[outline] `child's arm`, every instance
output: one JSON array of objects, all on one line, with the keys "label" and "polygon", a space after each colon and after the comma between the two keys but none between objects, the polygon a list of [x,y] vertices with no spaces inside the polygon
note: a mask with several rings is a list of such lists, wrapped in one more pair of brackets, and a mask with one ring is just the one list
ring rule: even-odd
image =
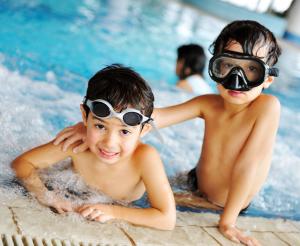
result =
[{"label": "child's arm", "polygon": [[72,210],[70,203],[64,200],[60,199],[56,196],[54,191],[49,191],[45,186],[37,174],[37,170],[48,167],[59,161],[64,159],[68,157],[68,153],[60,151],[60,146],[54,146],[52,142],[37,147],[24,153],[15,159],[12,163],[12,167],[15,171],[16,175],[23,183],[27,190],[35,195],[39,202],[43,204],[48,206],[53,207],[60,213]]},{"label": "child's arm", "polygon": [[138,159],[141,165],[141,178],[144,183],[150,204],[150,208],[131,208],[119,206],[113,206],[100,204],[92,205],[85,205],[78,209],[78,210],[84,217],[103,222],[113,218],[125,220],[134,224],[152,227],[164,230],[171,230],[174,228],[176,220],[176,212],[175,203],[172,191],[164,170],[163,164],[157,152],[154,148],[147,146],[142,146],[143,150],[138,150],[140,151]]},{"label": "child's arm", "polygon": [[233,230],[238,216],[245,203],[251,194],[250,193],[257,181],[256,178],[262,169],[270,168],[262,165],[263,161],[266,162],[265,158],[271,154],[275,140],[276,134],[278,128],[280,112],[280,105],[278,101],[275,97],[268,96],[267,100],[259,107],[260,112],[250,135],[237,159],[231,174],[231,183],[229,192],[225,207],[219,223],[221,232],[226,235],[225,231],[229,233]]},{"label": "child's arm", "polygon": [[152,116],[154,119],[155,123],[158,128],[161,128],[180,123],[184,121],[199,117],[203,117],[203,112],[201,111],[205,108],[205,104],[209,101],[206,99],[210,97],[210,95],[209,95],[205,95],[203,96],[199,96],[192,99],[183,103],[177,105],[161,108],[155,108],[153,113]]}]

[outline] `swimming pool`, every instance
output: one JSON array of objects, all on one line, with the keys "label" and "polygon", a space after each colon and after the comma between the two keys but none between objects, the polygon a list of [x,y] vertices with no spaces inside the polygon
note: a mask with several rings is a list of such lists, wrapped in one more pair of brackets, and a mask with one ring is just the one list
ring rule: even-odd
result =
[{"label": "swimming pool", "polygon": [[[25,1],[0,0],[0,21],[1,25],[0,38],[0,119],[2,130],[0,134],[0,162],[1,168],[0,181],[2,185],[13,175],[8,167],[11,160],[21,152],[51,139],[62,128],[80,120],[79,105],[85,92],[87,79],[106,64],[121,63],[133,67],[147,79],[153,88],[156,96],[156,106],[164,106],[184,101],[192,96],[176,90],[173,86],[175,81],[174,68],[177,46],[183,43],[196,42],[207,48],[226,23],[178,1],[173,0],[113,1],[79,0],[57,1],[35,0]],[[300,130],[298,123],[300,119],[300,103],[297,98],[300,89],[300,50],[282,42],[283,52],[279,66],[281,70],[281,76],[272,87],[269,92],[278,96],[282,104],[282,112],[279,132],[275,146],[270,174],[262,190],[254,200],[247,214],[289,218],[300,220],[300,146],[299,142]],[[203,133],[203,122],[197,120],[161,130],[165,140],[164,146],[152,134],[144,140],[159,148],[169,176],[194,167],[199,155]]]}]

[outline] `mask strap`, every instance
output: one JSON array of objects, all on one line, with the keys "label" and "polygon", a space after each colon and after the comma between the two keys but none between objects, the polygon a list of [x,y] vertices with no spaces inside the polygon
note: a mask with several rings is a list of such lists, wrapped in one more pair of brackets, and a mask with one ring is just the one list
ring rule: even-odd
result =
[{"label": "mask strap", "polygon": [[277,68],[269,68],[268,74],[271,76],[278,77],[279,75],[279,69]]}]

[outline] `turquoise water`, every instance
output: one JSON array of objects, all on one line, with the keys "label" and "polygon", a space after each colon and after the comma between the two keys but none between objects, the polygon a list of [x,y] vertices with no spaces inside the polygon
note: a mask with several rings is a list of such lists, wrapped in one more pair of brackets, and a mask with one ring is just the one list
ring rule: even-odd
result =
[{"label": "turquoise water", "polygon": [[[0,119],[2,130],[0,134],[0,162],[1,168],[0,181],[5,182],[12,174],[7,166],[12,159],[23,151],[51,139],[62,128],[80,120],[79,105],[85,92],[87,79],[103,66],[113,63],[121,63],[132,67],[148,80],[154,90],[156,98],[156,106],[163,106],[181,102],[192,97],[175,89],[174,67],[176,56],[176,48],[183,43],[197,42],[207,48],[226,23],[181,2],[172,0],[156,1],[152,0],[102,1],[90,0],[48,1],[44,0],[10,1],[0,0]],[[299,145],[300,129],[298,123],[300,118],[298,94],[300,90],[300,50],[282,42],[283,54],[279,65],[281,76],[268,92],[278,96],[282,104],[282,113],[279,132],[276,142],[270,174],[262,190],[255,198],[247,214],[265,216],[291,218],[300,220],[300,162]],[[148,136],[145,141],[158,147],[169,176],[191,169],[198,160],[203,136],[203,122],[195,120],[180,125],[161,130],[165,143],[164,147],[152,134]],[[215,84],[210,82],[211,87],[215,89]]]}]

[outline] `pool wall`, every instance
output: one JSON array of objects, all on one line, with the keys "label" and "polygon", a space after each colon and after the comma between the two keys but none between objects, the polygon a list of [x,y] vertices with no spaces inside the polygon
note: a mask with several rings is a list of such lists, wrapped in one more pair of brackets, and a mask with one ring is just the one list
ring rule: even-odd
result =
[{"label": "pool wall", "polygon": [[286,19],[273,15],[266,13],[260,13],[253,11],[217,0],[187,0],[183,1],[195,6],[210,14],[214,15],[225,20],[230,21],[241,19],[255,20],[261,23],[267,27],[278,37],[283,37],[287,26],[287,22]]}]

